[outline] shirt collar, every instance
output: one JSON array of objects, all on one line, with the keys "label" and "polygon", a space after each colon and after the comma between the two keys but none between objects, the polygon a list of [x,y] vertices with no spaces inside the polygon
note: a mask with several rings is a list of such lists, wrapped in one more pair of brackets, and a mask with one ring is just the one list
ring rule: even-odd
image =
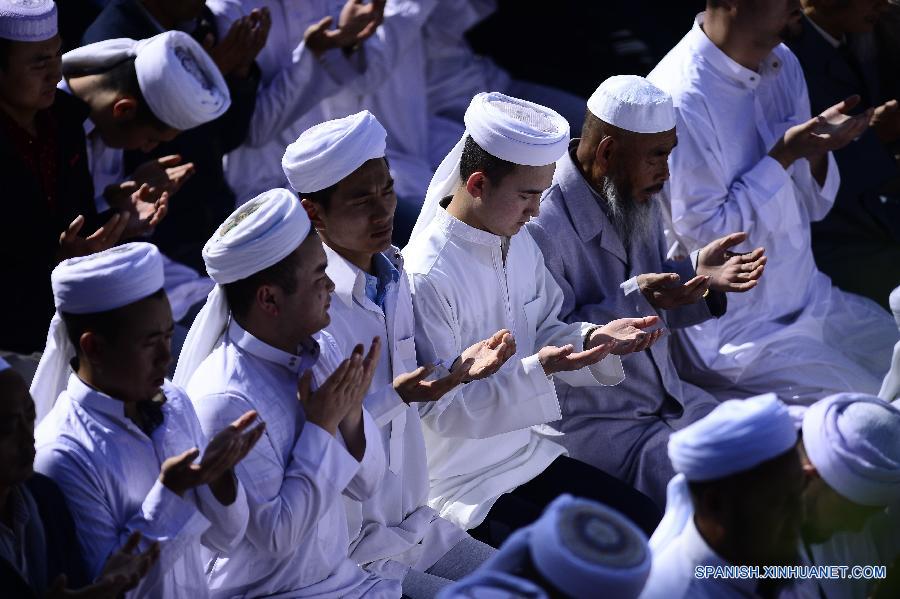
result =
[{"label": "shirt collar", "polygon": [[715,70],[727,79],[734,83],[747,89],[755,90],[759,85],[762,79],[781,68],[781,61],[773,51],[760,63],[759,72],[754,71],[739,64],[717,47],[708,37],[702,28],[704,13],[700,13],[695,19],[693,27],[689,35],[690,43],[696,53]]},{"label": "shirt collar", "polygon": [[451,215],[447,212],[446,207],[448,198],[443,198],[436,213],[433,222],[449,236],[455,236],[476,244],[493,247],[500,249],[503,239],[502,237],[489,232],[478,229],[471,226]]},{"label": "shirt collar", "polygon": [[400,276],[400,272],[393,264],[388,257],[381,253],[377,253],[373,258],[375,275],[364,273],[366,283],[366,296],[376,305],[382,306],[389,287],[398,283]]},{"label": "shirt collar", "polygon": [[100,413],[109,418],[124,428],[136,431],[142,432],[132,420],[125,415],[124,408],[124,402],[116,399],[88,385],[73,372],[69,378],[66,392],[72,402],[78,404],[90,412]]},{"label": "shirt collar", "polygon": [[835,38],[816,23],[815,21],[804,14],[805,19],[807,24],[820,34],[824,40],[828,42],[833,48],[839,48],[846,38],[846,35],[842,41]]},{"label": "shirt collar", "polygon": [[[348,307],[352,307],[354,299],[361,304],[366,296],[366,274],[325,244],[324,247],[328,260],[326,272],[333,282],[335,286],[334,294]],[[376,272],[379,267],[388,270],[391,281],[396,284],[399,280],[403,266],[402,257],[398,248],[392,246],[376,256]]]},{"label": "shirt collar", "polygon": [[293,354],[285,352],[262,341],[244,329],[232,317],[227,332],[228,340],[241,349],[260,359],[281,366],[297,375],[309,369],[317,362],[320,351],[318,342],[311,338],[297,347],[297,352]]}]

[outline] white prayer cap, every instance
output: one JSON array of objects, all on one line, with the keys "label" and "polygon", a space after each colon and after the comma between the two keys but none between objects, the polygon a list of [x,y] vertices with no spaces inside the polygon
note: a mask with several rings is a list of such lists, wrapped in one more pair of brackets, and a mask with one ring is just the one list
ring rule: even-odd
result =
[{"label": "white prayer cap", "polygon": [[853,502],[864,506],[887,506],[900,502],[900,412],[894,406],[871,395],[843,393],[826,397],[806,409],[802,426],[804,447],[807,455],[824,481],[838,493]]},{"label": "white prayer cap", "polygon": [[[621,514],[596,502],[562,495],[550,504],[538,521],[515,532],[492,557],[487,560],[476,572],[451,586],[438,596],[442,599],[461,597],[505,598],[526,596],[546,598],[560,592],[572,597],[596,596],[601,590],[604,596],[627,599],[638,597],[645,584],[651,568],[651,556],[645,535]],[[537,581],[527,580],[515,575],[529,561],[554,589],[539,588]]]},{"label": "white prayer cap", "polygon": [[0,38],[14,41],[29,42],[45,41],[55,36],[58,32],[58,19],[56,3],[51,0],[0,0]]},{"label": "white prayer cap", "polygon": [[773,393],[741,400],[731,400],[721,403],[704,418],[672,434],[669,439],[668,452],[677,475],[668,483],[666,510],[662,520],[650,539],[650,546],[655,556],[679,536],[693,515],[693,506],[688,487],[688,480],[697,482],[719,479],[752,469],[791,450],[797,444],[798,434],[795,422],[787,408]]},{"label": "white prayer cap", "polygon": [[313,193],[330,187],[348,176],[369,160],[384,157],[386,145],[386,130],[367,109],[349,116],[321,123],[306,130],[286,150],[282,160],[283,170],[293,189],[299,193]]},{"label": "white prayer cap", "polygon": [[1,357],[0,358],[0,372],[2,372],[11,368],[11,366],[6,360]]},{"label": "white prayer cap", "polygon": [[688,481],[707,481],[721,478],[749,470],[786,452],[796,445],[798,437],[793,421],[785,405],[772,393],[742,400],[731,400],[721,403],[704,418],[672,434],[669,440],[668,453],[676,472],[683,473]]},{"label": "white prayer cap", "polygon": [[152,113],[166,125],[181,131],[191,129],[217,118],[227,111],[230,105],[230,94],[226,83],[219,69],[206,52],[193,38],[181,31],[168,31],[141,41],[124,38],[113,39],[90,44],[68,52],[62,56],[63,72],[66,76],[91,73],[106,70],[130,58],[134,58],[139,87]]},{"label": "white prayer cap", "polygon": [[76,349],[69,340],[68,331],[59,313],[82,314],[101,313],[129,305],[152,295],[164,287],[162,255],[154,245],[142,242],[133,242],[83,257],[65,260],[55,267],[51,274],[51,282],[57,311],[51,321],[46,345],[30,388],[36,407],[37,423],[47,414],[66,385],[71,370],[69,364],[76,354]]},{"label": "white prayer cap", "polygon": [[495,92],[484,92],[476,95],[472,100],[464,115],[466,130],[458,143],[444,159],[435,173],[428,188],[423,206],[412,233],[411,240],[422,232],[433,219],[439,208],[440,200],[455,191],[462,183],[460,175],[460,162],[466,138],[470,136],[486,152],[498,158],[518,165],[533,166],[543,166],[555,163],[567,150],[570,138],[568,122],[554,110],[537,104]]},{"label": "white prayer cap", "polygon": [[222,286],[246,278],[279,262],[296,249],[310,234],[311,223],[298,198],[289,190],[278,188],[266,192],[249,201],[230,215],[203,247],[203,258],[209,275],[217,284],[207,298],[206,303],[193,322],[179,356],[174,379],[177,384],[186,386],[194,372],[215,347],[225,330],[231,312]]},{"label": "white prayer cap", "polygon": [[674,129],[676,125],[675,112],[671,96],[642,77],[634,75],[616,75],[605,80],[588,100],[587,105],[590,112],[605,123],[636,133],[658,133]]}]

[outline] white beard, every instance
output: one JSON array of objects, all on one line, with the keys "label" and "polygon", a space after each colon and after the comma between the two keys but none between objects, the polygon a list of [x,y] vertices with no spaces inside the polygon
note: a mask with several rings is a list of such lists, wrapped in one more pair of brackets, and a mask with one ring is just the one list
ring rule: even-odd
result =
[{"label": "white beard", "polygon": [[629,197],[625,197],[611,177],[605,175],[602,180],[602,196],[605,201],[606,212],[626,248],[643,245],[652,235],[656,227],[654,205],[655,198],[651,198],[647,201],[639,203]]}]

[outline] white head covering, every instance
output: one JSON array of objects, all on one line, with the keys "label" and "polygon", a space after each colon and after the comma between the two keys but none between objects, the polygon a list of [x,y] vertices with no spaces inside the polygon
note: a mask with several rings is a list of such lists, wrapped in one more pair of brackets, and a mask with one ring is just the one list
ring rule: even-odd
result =
[{"label": "white head covering", "polygon": [[625,130],[637,133],[658,133],[674,129],[676,125],[675,112],[671,96],[642,77],[634,75],[616,75],[605,80],[588,100],[587,105],[590,112],[602,121]]},{"label": "white head covering", "polygon": [[63,73],[67,76],[93,73],[106,70],[130,58],[134,58],[138,82],[142,93],[151,111],[160,121],[177,130],[188,130],[218,118],[230,107],[230,95],[227,85],[220,71],[204,49],[186,33],[179,31],[169,31],[141,41],[122,38],[108,40],[87,45],[68,52],[62,56]]},{"label": "white head covering", "polygon": [[878,507],[892,505],[900,500],[900,411],[890,404],[870,395],[850,393],[840,393],[820,400],[806,410],[802,425],[804,447],[807,455],[824,481],[839,494],[857,504]]},{"label": "white head covering", "polygon": [[54,0],[0,0],[0,38],[14,41],[29,42],[47,41],[58,33],[57,17],[57,8]]},{"label": "white head covering", "polygon": [[230,309],[222,286],[246,278],[279,262],[296,249],[307,237],[311,228],[311,223],[298,198],[289,190],[277,188],[259,195],[233,212],[206,243],[203,249],[203,258],[209,275],[217,284],[208,297],[206,303],[193,322],[178,359],[174,380],[179,385],[186,386],[195,371],[216,346],[225,330],[229,319]]},{"label": "white head covering", "polygon": [[694,513],[687,483],[716,480],[749,470],[790,450],[797,444],[798,436],[794,422],[786,406],[773,393],[741,400],[729,400],[720,404],[704,418],[671,435],[668,446],[669,457],[677,474],[668,484],[666,512],[660,524],[650,539],[650,548],[657,554],[679,535]]},{"label": "white head covering", "polygon": [[[900,399],[900,340],[895,345],[893,351],[891,366],[883,381],[878,397],[887,401],[892,401]],[[898,327],[900,327],[900,287],[896,287],[889,296],[889,305],[893,314]]]},{"label": "white head covering", "polygon": [[460,162],[466,137],[470,136],[483,150],[500,159],[520,165],[533,166],[544,166],[554,163],[566,152],[569,141],[569,125],[563,117],[553,110],[537,104],[508,96],[498,92],[482,92],[473,98],[464,116],[466,128],[461,139],[440,164],[430,183],[423,206],[412,233],[411,240],[422,232],[433,219],[439,207],[440,200],[455,191],[462,183],[460,176]]},{"label": "white head covering", "polygon": [[293,189],[299,193],[313,193],[330,187],[351,174],[369,160],[384,157],[386,145],[386,130],[367,109],[349,116],[321,123],[304,131],[295,142],[288,146],[282,160],[283,170]]},{"label": "white head covering", "polygon": [[142,242],[121,245],[92,255],[64,260],[50,273],[56,311],[51,321],[46,345],[30,388],[35,403],[37,423],[50,411],[58,396],[66,387],[71,370],[70,363],[77,353],[69,339],[67,329],[59,313],[80,314],[100,313],[123,307],[150,296],[163,288],[164,279],[162,256],[154,245]]},{"label": "white head covering", "polygon": [[2,372],[11,368],[11,366],[6,360],[1,357],[0,358],[0,372]]},{"label": "white head covering", "polygon": [[598,503],[564,494],[554,500],[537,522],[514,533],[493,556],[474,573],[453,586],[442,598],[460,596],[489,597],[548,596],[547,589],[541,589],[533,582],[513,575],[528,558],[543,577],[558,590],[572,597],[596,596],[600,588],[604,596],[627,599],[638,597],[645,584],[651,568],[651,556],[644,533],[618,512]]}]

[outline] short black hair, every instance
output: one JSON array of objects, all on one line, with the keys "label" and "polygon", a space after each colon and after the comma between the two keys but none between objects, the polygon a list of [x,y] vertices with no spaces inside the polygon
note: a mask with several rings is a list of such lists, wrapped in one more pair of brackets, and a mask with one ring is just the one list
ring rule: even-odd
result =
[{"label": "short black hair", "polygon": [[280,261],[271,266],[248,277],[224,285],[224,292],[230,308],[233,313],[240,318],[247,314],[254,301],[257,290],[263,285],[276,285],[288,294],[293,294],[297,289],[299,283],[296,276],[296,265],[299,258],[299,246]]},{"label": "short black hair", "polygon": [[327,211],[328,210],[331,198],[337,189],[338,183],[336,183],[326,188],[315,192],[307,192],[298,194],[300,198],[308,200],[320,206],[323,210]]},{"label": "short black hair", "polygon": [[137,102],[136,123],[148,125],[159,130],[164,130],[172,128],[159,119],[151,110],[142,92],[137,76],[134,58],[129,58],[100,73],[100,80],[103,87],[114,92],[126,94],[135,98]]},{"label": "short black hair", "polygon": [[515,169],[516,164],[496,157],[489,153],[479,146],[471,136],[467,135],[465,139],[463,150],[460,161],[460,177],[464,183],[474,172],[483,172],[492,183],[497,184]]},{"label": "short black hair", "polygon": [[[87,314],[76,314],[60,312],[60,316],[66,326],[68,337],[78,353],[80,353],[80,340],[82,335],[89,331],[99,334],[108,339],[115,340],[119,333],[126,330],[126,312],[131,304],[122,307],[102,312]],[[163,287],[144,299],[162,299],[166,297]]]}]

